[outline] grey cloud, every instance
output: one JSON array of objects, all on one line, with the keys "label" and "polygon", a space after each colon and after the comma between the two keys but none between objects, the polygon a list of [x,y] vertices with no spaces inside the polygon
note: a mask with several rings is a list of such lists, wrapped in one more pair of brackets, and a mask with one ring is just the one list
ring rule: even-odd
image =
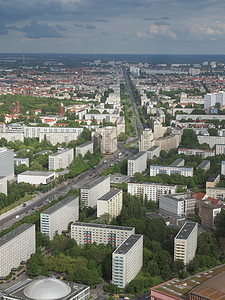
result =
[{"label": "grey cloud", "polygon": [[0,35],[7,35],[8,33],[8,29],[6,27],[5,22],[4,22],[0,20]]},{"label": "grey cloud", "polygon": [[88,24],[86,25],[86,29],[96,29],[96,26]]},{"label": "grey cloud", "polygon": [[62,31],[67,31],[67,28],[65,26],[57,24],[55,27],[57,30]]},{"label": "grey cloud", "polygon": [[84,25],[78,24],[74,24],[75,27],[80,27],[78,28],[84,27]]}]

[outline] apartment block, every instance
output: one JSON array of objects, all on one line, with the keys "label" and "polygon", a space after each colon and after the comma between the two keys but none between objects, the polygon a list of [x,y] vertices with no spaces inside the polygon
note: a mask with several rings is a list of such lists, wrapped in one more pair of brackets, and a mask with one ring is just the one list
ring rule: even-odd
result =
[{"label": "apartment block", "polygon": [[176,159],[173,163],[172,162],[170,166],[175,167],[180,166],[184,166],[185,162],[185,160],[180,158]]},{"label": "apartment block", "polygon": [[155,176],[158,174],[165,174],[169,175],[174,174],[179,174],[186,177],[193,176],[193,168],[191,167],[180,166],[176,166],[158,165],[150,165],[150,176]]},{"label": "apartment block", "polygon": [[73,148],[63,149],[59,148],[57,152],[53,154],[49,155],[48,164],[49,170],[55,170],[68,168],[69,166],[72,162],[74,158],[74,150]]},{"label": "apartment block", "polygon": [[79,218],[79,197],[71,196],[69,196],[55,204],[51,207],[44,211],[40,216],[40,220],[41,232],[44,234],[48,235],[50,240],[52,240],[53,239],[56,232],[59,234],[68,229],[68,225],[70,222],[74,222],[78,220]]},{"label": "apartment block", "polygon": [[67,145],[70,141],[75,140],[77,140],[83,130],[83,128],[71,128],[45,127],[40,127],[39,136],[39,141],[42,142],[46,137],[47,141],[48,141],[52,143],[52,145],[56,145],[57,143],[61,143],[65,142]]},{"label": "apartment block", "polygon": [[14,157],[14,164],[17,166],[21,166],[19,165],[25,164],[28,168],[29,166],[29,158],[19,158],[15,157],[17,158]]},{"label": "apartment block", "polygon": [[205,203],[202,205],[201,214],[201,225],[204,226],[205,226],[211,229],[215,229],[214,220],[217,214],[221,212],[221,207],[213,205],[209,203]]},{"label": "apartment block", "polygon": [[97,244],[103,244],[107,245],[108,243],[112,245],[113,247],[117,247],[121,245],[129,236],[135,233],[135,228],[131,227],[116,226],[112,225],[96,224],[79,222],[75,222],[75,223],[71,225],[71,238],[75,239],[78,245],[91,244],[95,242]]},{"label": "apartment block", "polygon": [[9,181],[14,179],[14,151],[13,149],[1,148],[0,149],[0,176],[6,176],[8,181]]},{"label": "apartment block", "polygon": [[76,146],[76,155],[77,157],[80,153],[83,157],[88,151],[92,154],[93,154],[93,142],[89,141],[91,142],[89,142]]},{"label": "apartment block", "polygon": [[154,145],[154,141],[152,129],[148,128],[144,130],[139,141],[139,149],[140,153],[142,151],[146,151],[151,147]]},{"label": "apartment block", "polygon": [[143,236],[141,235],[133,234],[122,244],[113,252],[112,261],[112,283],[116,285],[120,288],[125,288],[129,282],[130,282],[134,279],[141,269],[143,264]]},{"label": "apartment block", "polygon": [[178,154],[193,155],[199,155],[204,158],[208,157],[209,156],[215,156],[215,150],[201,149],[196,149],[182,148],[178,148]]},{"label": "apartment block", "polygon": [[210,161],[208,160],[203,160],[197,167],[198,170],[200,168],[205,170],[206,171],[210,169]]},{"label": "apartment block", "polygon": [[127,175],[133,177],[136,172],[138,172],[142,173],[147,167],[147,152],[143,151],[142,151],[137,154],[132,157],[134,158],[128,159],[128,171]]},{"label": "apartment block", "polygon": [[101,153],[106,153],[104,154],[116,152],[115,151],[117,150],[117,131],[116,127],[112,126],[106,126],[108,127],[98,128],[96,131],[94,135],[94,146],[95,146],[99,148]]},{"label": "apartment block", "polygon": [[217,187],[215,186],[219,183],[220,179],[220,175],[216,174],[211,175],[207,180],[206,183],[206,189],[208,188],[212,188]]},{"label": "apartment block", "polygon": [[91,181],[83,186],[82,187],[80,191],[81,195],[81,203],[82,203],[87,207],[96,207],[97,203],[97,200],[110,191],[110,177],[101,176],[101,177]]},{"label": "apartment block", "polygon": [[143,197],[147,196],[148,201],[150,200],[155,202],[159,201],[160,194],[161,195],[170,194],[174,194],[176,193],[177,185],[173,185],[156,183],[143,183],[133,182],[129,182],[128,185],[128,193],[130,193],[132,195],[136,195],[138,196],[143,195]]},{"label": "apartment block", "polygon": [[206,192],[207,196],[213,198],[223,201],[225,197],[225,188],[215,187],[208,187],[207,189],[206,187]]},{"label": "apartment block", "polygon": [[7,177],[5,176],[0,176],[0,193],[2,193],[6,195],[7,195]]},{"label": "apartment block", "polygon": [[181,141],[181,133],[177,133],[179,134],[172,134],[168,136],[159,138],[160,139],[155,140],[155,145],[159,146],[160,148],[160,150],[170,151],[170,149],[178,147]]},{"label": "apartment block", "polygon": [[221,161],[221,175],[225,175],[225,161]]},{"label": "apartment block", "polygon": [[23,182],[24,182],[37,185],[44,184],[48,184],[55,180],[55,172],[49,171],[50,172],[44,171],[29,171],[29,170],[22,173],[18,174],[18,180],[17,178],[18,183]]},{"label": "apartment block", "polygon": [[216,155],[223,154],[225,154],[225,144],[216,144]]},{"label": "apartment block", "polygon": [[123,201],[123,194],[122,190],[116,189],[111,189],[110,191],[97,200],[97,217],[100,217],[105,214],[105,213],[109,215],[109,221],[113,220],[112,219],[117,217],[121,213]]},{"label": "apartment block", "polygon": [[178,259],[183,261],[185,265],[189,263],[194,257],[196,252],[197,246],[197,240],[198,224],[194,222],[186,222],[176,236],[174,240],[174,260],[178,260]]},{"label": "apartment block", "polygon": [[0,277],[5,277],[11,272],[12,268],[18,268],[21,262],[27,261],[30,257],[30,256],[36,252],[35,224],[23,224],[18,227],[0,238]]},{"label": "apartment block", "polygon": [[159,157],[160,155],[160,147],[158,146],[153,146],[146,151],[147,153],[147,159],[153,159],[155,157]]}]

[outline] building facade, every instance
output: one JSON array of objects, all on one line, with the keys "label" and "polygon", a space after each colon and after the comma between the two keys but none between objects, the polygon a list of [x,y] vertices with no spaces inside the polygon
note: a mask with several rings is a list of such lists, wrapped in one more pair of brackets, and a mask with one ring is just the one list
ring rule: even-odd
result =
[{"label": "building facade", "polygon": [[40,218],[41,233],[48,235],[51,241],[56,233],[60,234],[68,229],[68,225],[70,222],[74,222],[78,220],[79,218],[79,197],[71,196],[69,196],[55,204],[51,207],[41,213]]},{"label": "building facade", "polygon": [[0,238],[0,277],[5,277],[10,273],[12,268],[18,268],[21,262],[26,261],[30,258],[30,256],[36,252],[35,224],[25,224],[25,223]]},{"label": "building facade", "polygon": [[13,149],[1,148],[0,149],[0,176],[7,177],[8,182],[9,181],[14,179],[14,151]]},{"label": "building facade", "polygon": [[143,183],[133,182],[129,182],[128,185],[128,192],[132,195],[136,195],[138,196],[143,195],[143,197],[147,196],[148,201],[151,200],[155,202],[159,201],[159,199],[160,195],[171,194],[175,194],[176,192],[177,186],[175,185],[164,184],[154,183]]},{"label": "building facade", "polygon": [[0,176],[0,193],[2,193],[6,195],[7,195],[7,177],[5,176]]},{"label": "building facade", "polygon": [[110,177],[108,177],[102,176],[98,178],[92,181],[91,181],[83,186],[80,191],[81,195],[81,202],[84,206],[89,207],[95,207],[97,204],[97,200],[110,191]]},{"label": "building facade", "polygon": [[105,214],[108,214],[109,218],[109,222],[110,221],[120,215],[122,209],[123,199],[123,191],[118,189],[111,189],[110,191],[97,200],[97,217],[100,217]]},{"label": "building facade", "polygon": [[52,127],[40,127],[39,136],[39,142],[42,142],[46,137],[47,141],[48,141],[52,143],[52,145],[56,145],[57,143],[61,143],[65,142],[67,145],[70,141],[75,140],[77,140],[83,130],[83,128],[74,128]]},{"label": "building facade", "polygon": [[206,188],[206,193],[208,197],[214,198],[219,200],[224,201],[225,195],[225,188],[215,187],[210,187]]},{"label": "building facade", "polygon": [[15,157],[17,158],[14,157],[14,164],[17,166],[21,166],[19,165],[25,164],[29,169],[29,158],[19,158]]},{"label": "building facade", "polygon": [[139,149],[140,153],[142,151],[146,151],[154,145],[154,141],[152,129],[149,128],[144,130],[139,141]]},{"label": "building facade", "polygon": [[97,129],[94,135],[94,146],[99,148],[101,153],[109,154],[115,152],[117,149],[117,131],[116,127],[112,126],[108,126],[106,127],[105,127]]},{"label": "building facade", "polygon": [[50,172],[42,171],[25,171],[25,172],[18,174],[18,183],[23,182],[24,182],[37,185],[43,184],[45,185],[50,183],[55,180],[55,172],[48,171]]},{"label": "building facade", "polygon": [[176,166],[158,165],[150,165],[150,176],[155,176],[158,174],[165,174],[169,175],[174,174],[179,174],[186,177],[193,176],[193,168],[191,167],[180,166]]},{"label": "building facade", "polygon": [[194,257],[196,252],[197,246],[197,242],[198,224],[194,222],[186,222],[176,236],[174,240],[174,260],[178,260],[178,259],[183,261],[185,265],[189,263]]},{"label": "building facade", "polygon": [[71,238],[75,239],[78,245],[91,244],[95,242],[97,244],[102,244],[107,245],[108,243],[112,245],[113,247],[117,247],[121,245],[129,236],[135,233],[135,228],[131,227],[116,226],[112,225],[96,224],[79,222],[75,222],[75,223],[71,225]]},{"label": "building facade", "polygon": [[160,147],[158,146],[153,146],[146,151],[147,153],[147,159],[153,159],[155,157],[159,157],[160,155]]},{"label": "building facade", "polygon": [[215,156],[215,150],[201,149],[194,149],[182,148],[178,148],[178,154],[191,155],[199,155],[204,158],[208,157],[209,156]]},{"label": "building facade", "polygon": [[143,236],[141,235],[133,234],[125,240],[123,244],[122,244],[113,252],[112,261],[112,283],[116,285],[120,288],[125,288],[129,282],[130,282],[134,279],[141,269],[143,264]]},{"label": "building facade", "polygon": [[127,175],[133,177],[136,172],[138,172],[142,173],[147,167],[147,152],[143,151],[135,155],[134,156],[133,158],[129,159],[128,160],[128,168]]},{"label": "building facade", "polygon": [[70,148],[66,149],[58,149],[58,152],[53,154],[49,155],[48,164],[49,170],[55,170],[63,168],[64,169],[69,167],[69,166],[72,162],[74,158],[74,150],[73,148]]},{"label": "building facade", "polygon": [[77,157],[80,153],[83,157],[88,151],[92,154],[93,154],[93,142],[90,141],[90,142],[85,143],[77,146],[76,149],[76,155]]}]

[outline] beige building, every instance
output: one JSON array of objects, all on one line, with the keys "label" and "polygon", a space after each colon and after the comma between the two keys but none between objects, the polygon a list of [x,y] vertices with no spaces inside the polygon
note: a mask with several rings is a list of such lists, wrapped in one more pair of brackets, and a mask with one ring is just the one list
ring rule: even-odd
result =
[{"label": "beige building", "polygon": [[93,142],[89,141],[91,142],[89,142],[76,146],[76,155],[77,157],[80,153],[82,156],[82,157],[89,151],[92,155],[93,153]]},{"label": "beige building", "polygon": [[211,175],[207,180],[206,183],[206,189],[208,188],[212,188],[217,187],[215,186],[219,183],[220,179],[220,175],[216,174]]},{"label": "beige building", "polygon": [[123,194],[122,190],[115,189],[111,189],[110,191],[97,200],[97,217],[101,217],[102,215],[107,214],[109,215],[109,221],[113,220],[112,219],[117,217],[120,213],[122,209],[123,199]]},{"label": "beige building", "polygon": [[128,162],[127,175],[133,177],[136,172],[138,172],[142,173],[147,167],[147,152],[143,151],[140,152],[133,156],[133,158],[128,159]]},{"label": "beige building", "polygon": [[225,197],[225,188],[215,187],[208,187],[207,189],[206,187],[206,192],[207,196],[213,198],[223,201]]},{"label": "beige building", "polygon": [[128,238],[113,252],[112,261],[112,283],[116,285],[120,288],[125,288],[129,282],[131,282],[137,275],[141,269],[143,264],[143,235],[133,234]]},{"label": "beige building", "polygon": [[209,227],[211,229],[215,229],[214,220],[217,214],[221,212],[221,207],[210,204],[210,201],[209,203],[205,203],[202,205],[201,216],[201,225],[204,226]]},{"label": "beige building", "polygon": [[133,182],[129,182],[128,185],[128,193],[130,193],[132,195],[136,195],[138,196],[143,195],[143,197],[147,196],[148,201],[151,200],[155,202],[159,201],[159,199],[160,195],[171,194],[175,194],[176,192],[177,186],[175,185],[164,184],[156,183],[147,183]]},{"label": "beige building", "polygon": [[91,244],[95,242],[97,244],[102,244],[107,245],[108,243],[112,245],[113,247],[117,247],[121,245],[129,236],[135,233],[135,228],[131,227],[115,226],[114,225],[96,224],[79,222],[75,222],[75,223],[71,225],[71,238],[75,239],[78,245]]},{"label": "beige building", "polygon": [[35,224],[23,224],[18,227],[0,238],[0,277],[5,277],[11,272],[12,268],[18,268],[21,262],[26,261],[30,258],[30,256],[36,252]]},{"label": "beige building", "polygon": [[160,138],[155,141],[155,145],[159,146],[160,147],[160,151],[163,150],[168,151],[173,148],[177,148],[179,146],[181,139],[181,134],[172,134],[169,136]]},{"label": "beige building", "polygon": [[189,263],[194,257],[196,252],[197,246],[197,240],[198,224],[194,222],[186,222],[176,236],[174,240],[174,260],[178,260],[178,259],[183,261],[185,265]]},{"label": "beige building", "polygon": [[144,130],[139,141],[139,149],[140,153],[142,151],[146,151],[153,146],[154,146],[154,140],[153,136],[152,129],[148,129],[150,128]]},{"label": "beige building", "polygon": [[79,197],[71,196],[69,196],[55,204],[43,212],[40,216],[40,221],[41,233],[48,235],[51,241],[56,233],[60,234],[68,229],[68,225],[70,222],[74,222],[78,220],[79,218]]},{"label": "beige building", "polygon": [[94,135],[94,146],[99,148],[101,153],[106,153],[104,154],[116,152],[115,151],[117,150],[117,131],[116,127],[112,126],[106,126],[108,127],[98,128],[96,131]]},{"label": "beige building", "polygon": [[96,207],[97,203],[97,200],[110,191],[110,177],[101,176],[101,177],[91,181],[83,186],[82,187],[80,191],[80,196],[81,202],[84,206],[89,207]]},{"label": "beige building", "polygon": [[49,170],[55,170],[68,168],[69,166],[72,162],[74,158],[74,150],[73,148],[70,148],[66,149],[58,149],[58,152],[50,155],[49,156],[48,162]]}]

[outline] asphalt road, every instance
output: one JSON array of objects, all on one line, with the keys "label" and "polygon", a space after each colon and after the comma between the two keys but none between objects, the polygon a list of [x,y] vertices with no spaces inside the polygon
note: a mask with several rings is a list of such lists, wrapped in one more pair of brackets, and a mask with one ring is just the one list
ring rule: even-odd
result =
[{"label": "asphalt road", "polygon": [[[56,187],[50,191],[44,194],[41,193],[36,196],[27,202],[26,208],[21,205],[0,216],[0,233],[3,229],[11,227],[15,223],[22,219],[22,218],[31,214],[39,208],[44,205],[48,205],[49,201],[53,199],[58,199],[59,196],[67,194],[70,189],[78,189],[80,188],[94,178],[99,177],[101,173],[112,165],[122,160],[131,158],[137,151],[137,149],[125,148],[122,143],[120,143],[116,152],[111,155],[104,157],[99,164],[96,169],[92,168],[84,172],[72,179],[69,179]],[[122,157],[119,160],[118,155],[119,151],[123,153]]]}]

